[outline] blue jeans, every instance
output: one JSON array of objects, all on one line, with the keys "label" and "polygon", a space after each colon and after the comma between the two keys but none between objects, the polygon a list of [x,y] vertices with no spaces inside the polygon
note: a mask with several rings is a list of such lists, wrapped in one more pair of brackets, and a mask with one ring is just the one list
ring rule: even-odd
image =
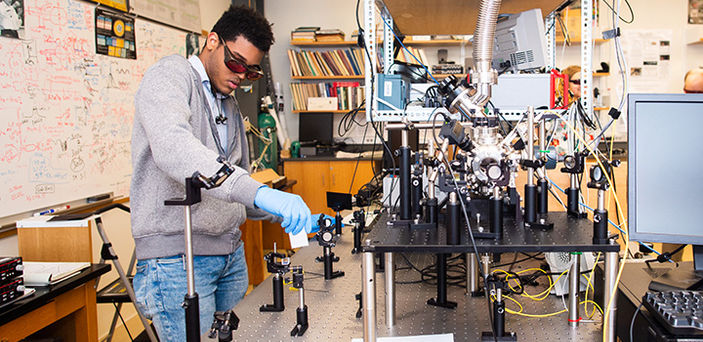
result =
[{"label": "blue jeans", "polygon": [[[170,257],[139,260],[133,283],[137,299],[137,305],[147,318],[152,320],[161,341],[174,341],[181,342],[186,341],[185,332],[185,315],[182,304],[187,291],[187,282],[184,255]],[[202,336],[209,329],[213,321],[213,315],[215,311],[225,311],[234,307],[244,296],[248,287],[248,276],[243,244],[230,255],[208,256],[194,256],[194,270],[195,288],[199,298],[200,328]]]}]

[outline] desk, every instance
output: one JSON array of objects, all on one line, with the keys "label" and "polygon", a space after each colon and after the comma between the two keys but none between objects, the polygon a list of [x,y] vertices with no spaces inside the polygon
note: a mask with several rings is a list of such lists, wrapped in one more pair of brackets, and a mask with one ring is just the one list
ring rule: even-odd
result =
[{"label": "desk", "polygon": [[[390,224],[387,212],[383,214],[362,244],[362,274],[364,310],[364,341],[376,341],[376,290],[374,253],[385,253],[386,264],[393,264],[393,253],[476,253],[535,252],[590,252],[599,251],[604,252],[606,260],[605,265],[605,303],[614,293],[614,275],[617,271],[619,244],[595,245],[592,242],[593,222],[586,219],[574,219],[561,212],[549,212],[548,221],[554,223],[553,230],[546,230],[525,228],[522,222],[509,217],[504,218],[504,230],[503,239],[499,241],[489,240],[476,240],[475,250],[469,238],[468,229],[462,228],[460,245],[446,245],[446,230],[441,222],[438,228],[422,228],[394,227]],[[395,319],[395,284],[389,281],[385,289],[386,317],[387,325],[393,328]],[[609,315],[607,335],[614,341],[615,327],[615,315]],[[570,304],[578,304],[578,296],[569,296]],[[395,279],[392,273],[384,276],[388,279]],[[612,308],[615,309],[615,301],[612,301]],[[578,271],[575,276],[570,274],[569,277],[578,277]],[[393,267],[386,266],[386,272]]]},{"label": "desk", "polygon": [[[301,337],[292,338],[289,333],[296,323],[297,293],[284,288],[285,311],[281,312],[259,312],[260,305],[272,303],[272,277],[270,276],[242,300],[234,309],[241,321],[238,329],[233,334],[234,341],[297,341],[348,341],[352,338],[361,338],[363,334],[363,321],[354,317],[359,304],[354,295],[361,291],[361,254],[350,254],[353,244],[353,237],[349,227],[345,227],[343,236],[333,251],[341,259],[333,268],[345,272],[345,276],[327,281],[318,275],[323,272],[323,264],[314,262],[314,258],[323,252],[315,240],[309,247],[301,248],[291,259],[291,265],[303,265],[305,274],[305,299],[309,314],[309,330]],[[426,300],[436,295],[436,286],[412,282],[419,279],[419,274],[405,267],[396,271],[398,314],[396,325],[390,328],[380,323],[379,336],[402,336],[453,333],[455,341],[475,341],[480,339],[481,332],[490,330],[486,298],[467,295],[464,287],[451,286],[447,289],[449,299],[460,303],[455,311],[427,305]],[[506,315],[506,330],[517,332],[519,341],[551,342],[566,341],[581,341],[598,342],[602,340],[600,324],[583,323],[576,329],[569,329],[565,313],[557,316],[537,319],[510,315]],[[521,300],[526,312],[533,313],[548,313],[563,310],[562,302],[558,297],[550,296],[541,301]],[[418,254],[407,255],[416,267],[422,268],[434,262],[434,256]],[[530,293],[539,293],[548,286],[545,280],[540,287],[530,287]],[[384,286],[384,274],[378,273],[379,286]],[[512,255],[507,255],[503,261],[512,261]],[[382,301],[384,293],[378,293],[377,298]],[[538,267],[536,263],[524,267]],[[204,338],[203,341],[217,341]],[[383,314],[382,305],[379,312]]]},{"label": "desk", "polygon": [[18,341],[60,320],[60,324],[55,325],[50,328],[51,336],[61,337],[65,341],[93,342],[98,340],[96,295],[96,291],[94,287],[96,278],[110,270],[110,265],[105,264],[101,265],[93,264],[92,266],[84,270],[77,275],[56,285],[48,287],[37,287],[34,295],[21,300],[3,308],[0,312],[0,342],[9,342]]},{"label": "desk", "polygon": [[[675,268],[675,264],[671,263],[652,263],[650,269],[642,262],[634,262],[625,264],[618,289],[618,299],[617,336],[624,342],[630,341],[629,334],[629,329],[633,315],[640,303],[642,298],[647,291],[650,281],[658,276],[667,272],[667,271]],[[639,313],[634,326],[633,335],[637,336],[636,341],[650,342],[659,341],[677,341],[677,337],[670,334],[643,307]],[[692,341],[703,341],[701,337],[691,337],[679,336],[679,340]],[[692,262],[681,262],[678,267],[693,269]]]}]

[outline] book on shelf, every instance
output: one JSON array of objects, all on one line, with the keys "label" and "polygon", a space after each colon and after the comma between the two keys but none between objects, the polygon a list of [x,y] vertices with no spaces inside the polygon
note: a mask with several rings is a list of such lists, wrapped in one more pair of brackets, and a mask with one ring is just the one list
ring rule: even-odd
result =
[{"label": "book on shelf", "polygon": [[315,31],[315,40],[319,42],[331,42],[344,41],[345,35],[340,29],[323,29]]},{"label": "book on shelf", "polygon": [[[291,92],[293,96],[293,111],[302,111],[313,110],[317,108],[308,108],[311,103],[320,104],[322,100],[319,98],[335,98],[336,105],[336,110],[350,110],[357,107],[363,103],[365,97],[364,88],[359,82],[331,82],[305,83],[295,82],[290,84]],[[309,98],[316,98],[310,103]]]},{"label": "book on shelf", "polygon": [[[413,47],[409,47],[405,46],[407,47],[407,52],[405,49],[401,49],[401,50],[396,57],[395,60],[406,63],[411,64],[423,64],[427,65],[428,60],[424,52],[424,50]],[[416,56],[413,59],[412,55]],[[419,60],[414,59],[416,58]]]},{"label": "book on shelf", "polygon": [[330,76],[360,76],[364,74],[364,67],[363,56],[359,49],[335,49],[324,51],[312,51],[288,50],[288,56],[290,64],[291,76],[297,76],[323,77]]},{"label": "book on shelf", "polygon": [[316,32],[321,28],[319,27],[315,27],[309,26],[311,27],[299,27],[291,32],[291,41],[315,41],[315,36]]},{"label": "book on shelf", "polygon": [[412,37],[411,35],[411,40],[414,41],[429,41],[432,39],[431,35],[413,35]]}]

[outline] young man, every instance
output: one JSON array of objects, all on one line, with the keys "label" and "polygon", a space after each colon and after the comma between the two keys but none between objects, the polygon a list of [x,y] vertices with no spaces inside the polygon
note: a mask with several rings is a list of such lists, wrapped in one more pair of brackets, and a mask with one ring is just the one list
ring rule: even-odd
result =
[{"label": "young man", "polygon": [[230,310],[244,295],[248,286],[247,268],[238,227],[248,218],[281,221],[287,232],[312,231],[313,224],[309,209],[299,196],[271,189],[249,177],[248,147],[242,118],[233,92],[243,81],[261,78],[260,61],[273,42],[273,35],[268,21],[250,9],[233,6],[223,14],[210,33],[200,54],[192,56],[188,60],[175,54],[161,59],[146,72],[135,98],[135,113],[132,143],[133,174],[131,187],[132,229],[138,261],[134,284],[139,308],[152,320],[162,341],[185,341],[184,311],[181,305],[187,289],[184,259],[184,216],[182,207],[164,206],[164,200],[184,196],[184,180],[197,171],[206,176],[212,176],[222,165],[217,160],[218,156],[225,158],[237,168],[221,186],[211,190],[202,190],[202,202],[193,206],[192,211],[195,287],[199,295],[201,333],[211,326],[214,311]]},{"label": "young man", "polygon": [[695,68],[688,71],[685,76],[684,81],[684,93],[703,93],[703,69],[699,68]]}]

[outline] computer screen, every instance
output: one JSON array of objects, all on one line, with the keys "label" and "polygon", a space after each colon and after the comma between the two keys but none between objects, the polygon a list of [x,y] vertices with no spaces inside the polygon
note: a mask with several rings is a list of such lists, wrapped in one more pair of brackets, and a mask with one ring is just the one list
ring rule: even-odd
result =
[{"label": "computer screen", "polygon": [[628,220],[631,239],[635,241],[703,245],[703,94],[628,94]]},{"label": "computer screen", "polygon": [[496,26],[492,67],[501,73],[509,70],[516,71],[537,69],[546,66],[546,43],[544,22],[541,11],[537,9],[530,10],[500,18]]}]

